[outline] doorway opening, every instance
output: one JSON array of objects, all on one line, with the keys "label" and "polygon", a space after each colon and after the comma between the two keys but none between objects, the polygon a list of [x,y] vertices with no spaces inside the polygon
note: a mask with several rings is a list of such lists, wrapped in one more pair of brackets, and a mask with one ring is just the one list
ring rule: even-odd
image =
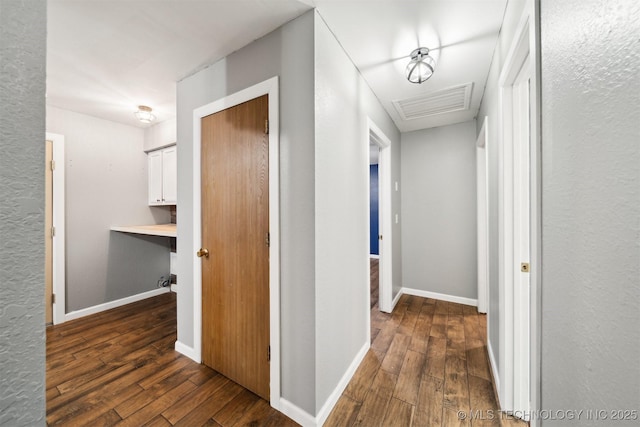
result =
[{"label": "doorway opening", "polygon": [[65,210],[64,135],[46,133],[45,144],[46,148],[45,177],[46,188],[45,197],[45,301],[46,324],[59,324],[65,322],[66,310],[65,279]]},{"label": "doorway opening", "polygon": [[370,142],[369,149],[369,212],[370,236],[369,240],[370,274],[370,309],[378,309],[379,295],[379,256],[380,252],[379,247],[380,238],[379,215],[379,160],[380,148],[377,144]]},{"label": "doorway opening", "polygon": [[[367,137],[369,173],[370,189],[369,198],[370,213],[374,218],[370,217],[370,272],[377,267],[378,279],[377,295],[379,310],[388,313],[392,311],[392,247],[391,188],[390,159],[390,149],[391,141],[369,118],[368,123],[368,133]],[[377,212],[373,212],[371,184],[374,180],[373,172],[377,181],[377,186],[375,186],[377,199]],[[371,289],[372,274],[370,274],[370,286],[371,298],[375,298],[375,289]],[[378,253],[371,255],[377,242]],[[377,165],[373,168],[372,161],[377,161]],[[377,220],[377,230],[372,226]]]}]

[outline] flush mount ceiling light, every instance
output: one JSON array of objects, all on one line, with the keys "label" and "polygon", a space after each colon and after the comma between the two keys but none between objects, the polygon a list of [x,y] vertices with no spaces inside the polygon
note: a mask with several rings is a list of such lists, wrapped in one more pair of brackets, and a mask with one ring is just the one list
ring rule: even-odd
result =
[{"label": "flush mount ceiling light", "polygon": [[148,124],[152,122],[156,118],[154,114],[152,114],[152,108],[148,107],[149,106],[140,105],[139,107],[138,105],[138,110],[134,114],[139,121],[143,123]]},{"label": "flush mount ceiling light", "polygon": [[429,54],[429,49],[425,47],[421,47],[411,52],[411,60],[406,68],[406,75],[408,80],[412,83],[420,84],[431,77],[435,68],[435,61]]}]

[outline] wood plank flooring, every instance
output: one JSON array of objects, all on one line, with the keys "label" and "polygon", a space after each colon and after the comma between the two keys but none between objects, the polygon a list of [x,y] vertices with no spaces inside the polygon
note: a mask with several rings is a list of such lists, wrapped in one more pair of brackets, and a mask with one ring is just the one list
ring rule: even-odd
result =
[{"label": "wood plank flooring", "polygon": [[267,402],[204,365],[197,364],[173,350],[176,339],[176,309],[175,294],[167,293],[156,297],[63,324],[47,328],[46,392],[47,404],[47,424],[53,426],[206,426],[297,426],[295,422],[271,408]]},{"label": "wood plank flooring", "polygon": [[346,426],[422,427],[427,426],[522,426],[527,424],[499,413],[494,392],[486,349],[486,316],[479,314],[475,307],[406,295],[402,295],[392,314],[379,312],[377,304],[377,292],[378,260],[371,259],[372,289],[372,294],[371,325],[372,346],[325,423],[325,427]]},{"label": "wood plank flooring", "polygon": [[378,305],[379,295],[379,259],[370,259],[370,308],[372,309]]},{"label": "wood plank flooring", "polygon": [[[209,368],[194,362],[173,350],[176,337],[176,321],[175,294],[169,293],[119,308],[47,328],[46,392],[48,425],[79,426],[296,426],[295,422],[271,408],[267,402]],[[473,307],[404,295],[392,314],[380,313],[376,303],[371,312],[372,346],[326,422],[325,426],[472,426],[523,425],[507,419],[459,419],[457,411],[493,411],[498,414],[485,349],[486,319]]]}]

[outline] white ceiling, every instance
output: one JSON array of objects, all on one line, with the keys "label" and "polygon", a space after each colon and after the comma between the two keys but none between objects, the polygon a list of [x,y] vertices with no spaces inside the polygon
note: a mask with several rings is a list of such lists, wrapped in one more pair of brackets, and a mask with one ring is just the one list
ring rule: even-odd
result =
[{"label": "white ceiling", "polygon": [[140,104],[152,107],[158,122],[175,116],[176,102],[176,82],[198,69],[215,62],[309,10],[309,6],[294,0],[48,0],[47,71],[47,104],[130,125],[145,127],[132,115]]},{"label": "white ceiling", "polygon": [[[507,0],[167,0],[48,0],[47,104],[118,122],[144,127],[132,116],[136,106],[142,104],[152,106],[159,122],[175,116],[176,82],[195,71],[222,58],[315,6],[402,132],[462,122],[476,117]],[[402,120],[391,102],[424,95],[468,83],[473,83],[469,110],[410,120]],[[433,77],[420,85],[409,83],[403,75],[411,50],[421,46],[430,48],[437,63]]]}]

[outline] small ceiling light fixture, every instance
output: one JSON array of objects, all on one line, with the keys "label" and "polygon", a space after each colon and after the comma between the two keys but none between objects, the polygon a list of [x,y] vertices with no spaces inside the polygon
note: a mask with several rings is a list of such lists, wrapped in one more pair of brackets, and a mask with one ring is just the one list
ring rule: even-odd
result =
[{"label": "small ceiling light fixture", "polygon": [[435,61],[429,54],[429,49],[425,47],[421,47],[411,52],[411,60],[406,68],[406,75],[408,80],[412,83],[421,84],[432,76],[435,68]]},{"label": "small ceiling light fixture", "polygon": [[139,107],[138,105],[138,110],[134,114],[139,121],[143,123],[148,124],[152,122],[156,118],[154,114],[152,114],[152,108],[148,107],[149,106],[140,105]]}]

